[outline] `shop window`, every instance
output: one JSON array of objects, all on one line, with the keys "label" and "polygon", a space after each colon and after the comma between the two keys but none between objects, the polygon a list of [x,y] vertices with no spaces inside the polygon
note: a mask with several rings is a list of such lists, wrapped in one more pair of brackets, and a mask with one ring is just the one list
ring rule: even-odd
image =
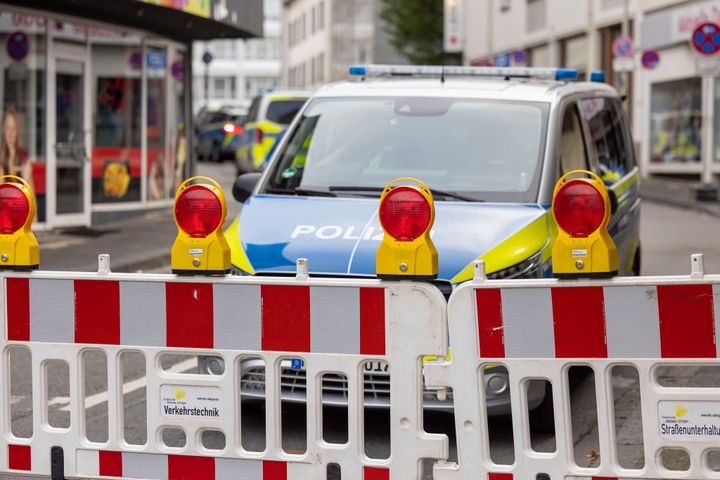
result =
[{"label": "shop window", "polygon": [[572,104],[566,107],[563,118],[559,148],[559,161],[561,174],[580,169],[588,169],[588,162],[581,122],[575,105]]},{"label": "shop window", "polygon": [[701,81],[700,77],[653,84],[651,88],[651,126],[651,162],[656,164],[665,163],[689,163],[700,162],[701,156],[701,134],[702,102]]},{"label": "shop window", "polygon": [[715,83],[714,116],[714,157],[713,155],[714,162],[720,162],[720,78],[716,78]]},{"label": "shop window", "polygon": [[611,98],[597,97],[597,98],[579,101],[580,110],[588,126],[591,148],[593,148],[598,162],[599,174],[606,184],[612,184],[621,179],[633,166],[632,149],[626,136],[625,125],[619,101]]},{"label": "shop window", "polygon": [[37,222],[46,222],[46,154],[45,150],[46,128],[46,90],[45,19],[20,13],[0,12],[0,22],[7,27],[0,35],[0,77],[2,97],[0,161],[0,174],[4,175],[11,174],[20,176],[30,183],[36,195],[37,205]]},{"label": "shop window", "polygon": [[147,122],[146,127],[148,148],[147,153],[147,197],[150,202],[167,198],[165,183],[166,178],[168,154],[166,130],[166,98],[167,52],[165,48],[148,47],[146,57],[147,81]]},{"label": "shop window", "polygon": [[92,63],[91,87],[94,129],[93,136],[93,146],[91,154],[92,203],[105,203],[135,201],[141,200],[141,91],[142,59],[141,37],[120,31],[104,28],[91,28],[89,34]]},{"label": "shop window", "polygon": [[582,81],[586,79],[587,59],[588,47],[586,35],[580,35],[578,36],[566,39],[561,42],[561,63],[563,67],[570,68],[578,69],[578,80]]},{"label": "shop window", "polygon": [[528,49],[528,65],[532,67],[546,67],[550,66],[550,53],[548,45],[544,44]]},{"label": "shop window", "polygon": [[174,101],[170,104],[174,111],[167,117],[172,119],[170,144],[172,151],[169,159],[168,172],[172,174],[172,181],[166,182],[166,198],[173,198],[177,188],[183,180],[189,177],[190,171],[190,166],[188,161],[186,111],[187,107],[186,92],[187,85],[185,72],[186,52],[174,50],[171,65],[171,78],[173,97]]}]

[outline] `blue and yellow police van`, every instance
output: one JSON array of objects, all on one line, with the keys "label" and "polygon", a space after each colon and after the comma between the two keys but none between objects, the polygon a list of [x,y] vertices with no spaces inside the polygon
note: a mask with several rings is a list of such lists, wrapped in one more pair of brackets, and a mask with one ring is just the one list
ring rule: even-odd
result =
[{"label": "blue and yellow police van", "polygon": [[[307,258],[311,275],[375,276],[376,255],[383,233],[378,218],[378,199],[386,183],[398,177],[416,177],[429,185],[436,203],[435,223],[430,235],[438,251],[439,271],[435,284],[448,295],[457,284],[473,278],[473,261],[483,259],[489,279],[537,278],[552,276],[551,253],[557,230],[550,211],[554,186],[563,174],[579,169],[594,171],[608,187],[613,210],[608,229],[618,248],[620,275],[638,275],[640,267],[638,169],[631,136],[621,98],[613,88],[601,82],[576,82],[577,71],[569,69],[383,66],[352,66],[349,80],[322,87],[305,104],[263,172],[240,175],[234,186],[234,197],[244,205],[226,232],[236,273],[255,275],[294,275],[296,258]],[[488,399],[490,412],[507,413],[507,392],[501,391],[495,404]],[[542,401],[542,392],[530,396],[530,407]]]}]

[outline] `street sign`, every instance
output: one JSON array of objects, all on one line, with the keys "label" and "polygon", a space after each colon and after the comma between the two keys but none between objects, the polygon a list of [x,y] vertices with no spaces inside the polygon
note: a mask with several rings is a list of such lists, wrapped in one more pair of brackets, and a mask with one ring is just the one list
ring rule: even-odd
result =
[{"label": "street sign", "polygon": [[633,53],[633,43],[632,39],[628,36],[619,36],[613,41],[612,46],[612,50],[615,58],[628,58],[632,57]]},{"label": "street sign", "polygon": [[209,65],[212,61],[213,60],[213,56],[209,51],[206,51],[203,53],[202,60],[204,64]]},{"label": "street sign", "polygon": [[514,65],[518,65],[523,66],[527,64],[527,52],[524,50],[517,50],[512,53],[513,61]]},{"label": "street sign", "polygon": [[499,53],[495,55],[494,60],[495,66],[500,67],[509,67],[510,65],[510,54],[508,53]]},{"label": "street sign", "polygon": [[720,52],[720,27],[718,24],[710,22],[706,22],[698,25],[694,30],[691,37],[691,44],[694,50],[701,55],[706,56],[711,56]]},{"label": "street sign", "polygon": [[7,41],[6,48],[9,57],[16,61],[21,61],[26,57],[29,51],[29,40],[27,34],[21,31],[17,31],[10,34]]},{"label": "street sign", "polygon": [[634,71],[635,67],[635,62],[633,58],[614,58],[613,61],[613,70],[616,72],[630,72]]},{"label": "street sign", "polygon": [[444,0],[444,52],[457,53],[463,51],[463,18],[462,14],[463,6],[463,0]]},{"label": "street sign", "polygon": [[658,66],[660,59],[659,52],[656,50],[647,50],[642,53],[641,62],[643,67],[649,70],[653,70]]}]

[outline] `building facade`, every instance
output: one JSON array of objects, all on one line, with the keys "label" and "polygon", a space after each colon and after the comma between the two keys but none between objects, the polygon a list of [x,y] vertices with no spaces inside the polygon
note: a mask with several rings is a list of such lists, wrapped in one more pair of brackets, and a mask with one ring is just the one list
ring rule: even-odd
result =
[{"label": "building facade", "polygon": [[287,86],[297,88],[315,88],[325,83],[347,78],[348,67],[353,64],[379,63],[388,64],[404,64],[408,62],[390,46],[383,22],[379,16],[380,0],[284,0],[282,31],[283,70],[282,79]]},{"label": "building facade", "polygon": [[[705,21],[720,22],[720,0],[464,0],[464,59],[466,64],[503,64],[578,68],[582,78],[587,78],[587,72],[596,69],[605,70],[609,82],[629,97],[626,106],[630,114],[642,172],[645,176],[656,174],[688,174],[709,183],[720,170],[720,116],[713,114],[720,111],[720,57],[703,59],[691,49],[690,36],[696,25]],[[631,73],[618,73],[613,70],[613,43],[624,31],[633,38],[635,67]],[[642,53],[653,50],[660,56],[657,65],[642,66]]]},{"label": "building facade", "polygon": [[192,40],[219,36],[251,37],[262,34],[262,5],[252,1],[244,2],[236,10],[231,2],[197,1],[180,4],[160,0],[99,2],[92,0],[22,0],[0,2],[0,91],[2,95],[2,137],[0,143],[0,173],[20,176],[30,183],[37,197],[37,228],[89,226],[95,221],[137,210],[170,205],[177,185],[191,173],[192,129],[190,88]]},{"label": "building facade", "polygon": [[[264,15],[263,38],[247,39],[232,39],[214,40],[207,42],[198,42],[194,45],[193,66],[194,73],[193,94],[196,100],[194,106],[195,113],[203,107],[214,109],[222,107],[248,107],[253,97],[257,94],[280,85],[281,67],[280,61],[281,53],[281,22],[282,0],[263,0]],[[203,63],[203,54],[208,51],[212,57],[210,64]]]}]

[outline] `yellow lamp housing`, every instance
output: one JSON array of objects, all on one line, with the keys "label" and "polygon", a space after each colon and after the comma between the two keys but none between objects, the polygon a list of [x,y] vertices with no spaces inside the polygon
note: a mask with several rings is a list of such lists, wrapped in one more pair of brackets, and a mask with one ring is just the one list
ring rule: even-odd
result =
[{"label": "yellow lamp housing", "polygon": [[230,273],[231,255],[229,245],[225,238],[223,231],[227,210],[224,194],[218,183],[207,177],[197,176],[188,179],[181,184],[176,193],[174,204],[174,218],[179,231],[171,252],[172,273],[190,275],[219,275]]},{"label": "yellow lamp housing", "polygon": [[618,255],[616,246],[607,229],[611,214],[611,205],[607,187],[596,174],[583,170],[576,170],[566,174],[559,179],[553,192],[552,214],[558,229],[558,235],[552,250],[552,263],[554,276],[562,278],[593,277],[610,277],[618,274]]},{"label": "yellow lamp housing", "polygon": [[17,270],[31,270],[39,268],[39,249],[38,242],[32,230],[32,224],[35,218],[36,208],[34,195],[28,183],[20,177],[9,175],[0,177],[0,269]]},{"label": "yellow lamp housing", "polygon": [[379,278],[390,279],[433,279],[437,277],[438,269],[438,254],[430,234],[435,219],[435,209],[432,193],[426,184],[414,178],[399,178],[390,182],[384,189],[380,198],[379,219],[385,234],[376,255],[376,273]]}]

